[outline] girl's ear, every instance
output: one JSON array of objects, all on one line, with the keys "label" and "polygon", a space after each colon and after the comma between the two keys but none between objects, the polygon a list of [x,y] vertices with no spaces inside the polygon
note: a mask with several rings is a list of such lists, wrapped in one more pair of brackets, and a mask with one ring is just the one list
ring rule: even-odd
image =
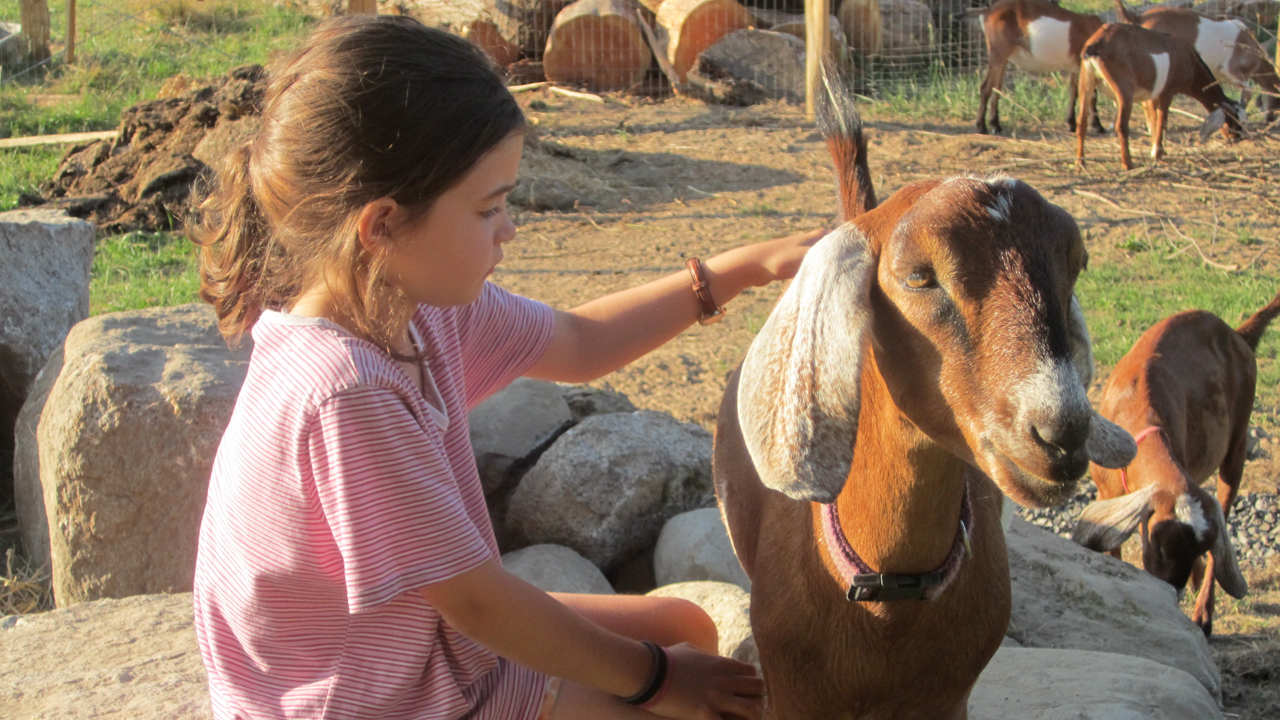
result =
[{"label": "girl's ear", "polygon": [[380,250],[390,237],[390,223],[400,207],[396,201],[388,197],[383,197],[374,200],[365,205],[362,209],[358,220],[357,231],[362,246],[367,252],[374,253]]}]

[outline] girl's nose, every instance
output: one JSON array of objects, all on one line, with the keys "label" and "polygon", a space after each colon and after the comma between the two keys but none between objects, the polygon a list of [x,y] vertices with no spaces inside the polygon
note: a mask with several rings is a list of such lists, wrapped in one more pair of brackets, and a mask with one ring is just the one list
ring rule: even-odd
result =
[{"label": "girl's nose", "polygon": [[495,240],[497,244],[503,244],[513,239],[516,233],[516,229],[514,224],[505,208],[501,214],[501,222],[495,233]]}]

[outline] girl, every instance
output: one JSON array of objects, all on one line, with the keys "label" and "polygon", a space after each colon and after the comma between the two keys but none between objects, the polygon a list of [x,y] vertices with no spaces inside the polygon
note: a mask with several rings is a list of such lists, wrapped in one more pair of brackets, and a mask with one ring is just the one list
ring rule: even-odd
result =
[{"label": "girl", "polygon": [[217,718],[496,718],[500,720],[761,717],[763,686],[751,666],[715,656],[716,630],[707,615],[689,602],[644,597],[549,595],[503,571],[468,439],[466,410],[520,375],[577,383],[605,375],[665,342],[745,288],[792,276],[818,232],[742,247],[691,266],[699,286],[680,273],[563,312],[511,294],[486,281],[516,231],[504,207],[522,156],[524,119],[489,61],[467,42],[400,16],[360,16],[324,23],[274,74],[265,97],[260,134],[228,160],[203,210],[202,298],[214,304],[222,331],[231,343],[251,329],[255,345],[246,380],[216,458],[201,533],[195,584],[196,626]]}]

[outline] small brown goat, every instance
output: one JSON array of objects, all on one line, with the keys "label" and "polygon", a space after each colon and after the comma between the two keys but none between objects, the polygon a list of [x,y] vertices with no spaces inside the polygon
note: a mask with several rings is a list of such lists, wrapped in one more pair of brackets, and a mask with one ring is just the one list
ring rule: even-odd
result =
[{"label": "small brown goat", "polygon": [[1002,490],[1023,504],[1043,506],[1069,498],[1091,460],[1115,467],[1126,465],[1136,449],[1129,435],[1094,413],[1083,390],[1093,367],[1088,335],[1073,289],[1087,256],[1075,221],[1028,186],[1006,176],[912,182],[876,208],[861,125],[850,96],[830,82],[818,116],[836,165],[845,223],[815,245],[728,384],[719,413],[713,460],[716,490],[736,553],[752,582],[751,621],[768,692],[767,718],[966,718],[969,691],[1005,636],[1010,613],[1010,580],[1001,522]]},{"label": "small brown goat", "polygon": [[1120,15],[1127,22],[1184,39],[1192,45],[1220,83],[1228,81],[1241,86],[1240,108],[1247,108],[1251,94],[1250,82],[1256,83],[1264,90],[1263,94],[1267,123],[1271,123],[1280,109],[1280,79],[1268,55],[1242,21],[1235,18],[1220,20],[1209,19],[1189,9],[1161,7],[1152,8],[1139,15],[1131,9],[1121,0],[1115,0]]},{"label": "small brown goat", "polygon": [[[1091,468],[1099,499],[1083,511],[1073,538],[1084,546],[1118,555],[1119,546],[1135,531],[1141,529],[1144,568],[1182,592],[1190,577],[1199,590],[1193,618],[1207,636],[1211,633],[1215,579],[1231,597],[1241,598],[1248,588],[1237,566],[1226,522],[1239,487],[1246,456],[1247,433],[1254,399],[1257,370],[1254,352],[1269,322],[1280,312],[1279,295],[1235,330],[1209,311],[1187,311],[1168,317],[1145,332],[1116,367],[1105,386],[1100,405],[1101,414],[1142,438],[1134,461],[1126,470]],[[1199,486],[1217,470],[1217,500]],[[1209,553],[1207,568],[1201,557]]]},{"label": "small brown goat", "polygon": [[[1158,162],[1163,155],[1163,136],[1170,104],[1176,95],[1185,94],[1199,101],[1210,114],[1201,135],[1206,137],[1215,123],[1224,122],[1223,133],[1228,138],[1239,138],[1241,131],[1239,106],[1227,97],[1209,69],[1190,43],[1182,39],[1129,24],[1107,24],[1089,38],[1082,53],[1083,60],[1079,91],[1092,94],[1100,80],[1118,104],[1116,131],[1120,138],[1122,166],[1127,170],[1133,167],[1129,149],[1129,123],[1133,101],[1142,102],[1152,137],[1152,157]],[[1085,133],[1077,129],[1077,165],[1083,168]],[[1082,104],[1078,128],[1087,124],[1090,108]]]},{"label": "small brown goat", "polygon": [[[1104,22],[1096,15],[1071,12],[1048,0],[999,0],[981,13],[989,60],[988,71],[981,87],[979,110],[976,126],[979,133],[987,134],[986,110],[989,100],[991,105],[991,128],[998,133],[1002,130],[999,118],[999,93],[992,94],[1002,88],[1007,64],[1011,61],[1021,70],[1034,73],[1067,72],[1071,74],[1067,123],[1070,130],[1075,132],[1078,83],[1082,49],[1086,41]],[[1096,97],[1092,94],[1086,96],[1086,102],[1094,108],[1094,129],[1100,133],[1105,132],[1096,114]]]}]

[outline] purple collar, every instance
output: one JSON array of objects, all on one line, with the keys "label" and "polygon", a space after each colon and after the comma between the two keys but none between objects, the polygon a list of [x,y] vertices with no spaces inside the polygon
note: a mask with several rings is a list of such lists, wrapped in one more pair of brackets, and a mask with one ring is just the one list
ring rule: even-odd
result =
[{"label": "purple collar", "polygon": [[883,574],[875,572],[859,557],[850,544],[841,527],[836,502],[824,504],[822,508],[823,537],[828,551],[847,587],[848,600],[863,602],[880,602],[905,599],[927,600],[937,598],[957,575],[963,557],[971,556],[970,533],[974,523],[969,484],[966,479],[959,525],[951,551],[941,565],[929,572],[914,574]]}]

